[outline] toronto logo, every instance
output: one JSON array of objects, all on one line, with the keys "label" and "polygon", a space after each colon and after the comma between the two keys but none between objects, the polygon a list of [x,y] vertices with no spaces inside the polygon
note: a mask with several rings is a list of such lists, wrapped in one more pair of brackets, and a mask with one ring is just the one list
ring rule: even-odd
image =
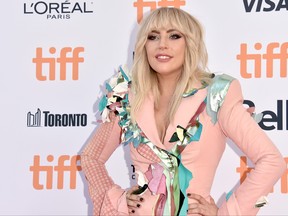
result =
[{"label": "toronto logo", "polygon": [[29,111],[27,114],[27,127],[40,127],[41,125],[41,112],[39,108],[38,108],[36,112],[36,113],[33,114]]},{"label": "toronto logo", "polygon": [[50,111],[44,110],[46,111],[41,111],[39,107],[35,113],[32,113],[30,110],[27,114],[27,127],[43,127],[41,126],[48,127],[83,127],[87,126],[87,114],[83,113],[74,114],[62,113],[63,114],[55,113],[51,113]]}]

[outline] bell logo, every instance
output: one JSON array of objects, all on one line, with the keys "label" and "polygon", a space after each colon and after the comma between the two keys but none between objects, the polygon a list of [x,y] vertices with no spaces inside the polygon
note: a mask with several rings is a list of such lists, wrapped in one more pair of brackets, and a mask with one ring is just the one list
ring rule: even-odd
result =
[{"label": "bell logo", "polygon": [[[70,63],[72,64],[72,80],[78,80],[79,78],[79,63],[85,62],[83,57],[79,57],[79,53],[84,52],[84,48],[82,47],[77,47],[73,49],[70,47],[66,47],[62,48],[60,52],[60,56],[58,58],[54,56],[50,57],[43,57],[43,52],[42,48],[38,47],[37,49],[36,47],[36,57],[31,61],[36,64],[36,76],[37,80],[41,81],[45,81],[48,79],[52,81],[56,80],[56,65],[58,62],[60,69],[60,73],[58,78],[61,80],[66,80],[67,68],[67,64]],[[43,67],[44,63],[48,65],[48,75],[46,75],[43,71]],[[52,47],[49,49],[49,53],[54,55],[56,52],[56,48]],[[68,58],[68,53],[72,53],[73,54],[69,57]]]},{"label": "bell logo", "polygon": [[[263,54],[259,53],[257,54],[247,53],[247,45],[248,44],[244,43],[240,45],[240,52],[237,56],[237,58],[240,62],[240,73],[243,78],[250,78],[254,75],[255,78],[261,78],[264,72],[267,78],[272,78],[275,72],[277,72],[274,67],[274,62],[280,62],[280,69],[279,73],[281,78],[287,78],[287,71],[288,49],[288,42],[282,44],[275,42],[273,42],[268,44]],[[257,42],[254,46],[255,50],[260,51],[262,50],[262,44]],[[266,70],[267,71],[262,71],[262,64],[265,63]],[[248,61],[250,67],[251,71],[248,71]]]},{"label": "bell logo", "polygon": [[[137,21],[139,24],[142,20],[143,16],[143,11],[146,7],[150,8],[150,11],[152,11],[156,9],[157,8],[156,1],[148,1],[138,0],[133,4],[137,9]],[[185,0],[162,0],[158,1],[158,6],[161,7],[171,7],[180,8],[180,7],[185,5],[186,4]]]},{"label": "bell logo", "polygon": [[[35,154],[33,164],[34,165],[30,166],[30,170],[33,174],[33,185],[34,189],[39,190],[43,190],[45,185],[40,183],[40,178],[42,179],[46,179],[46,181],[44,180],[46,188],[47,189],[52,189],[53,187],[53,178],[55,173],[57,173],[57,189],[63,189],[64,181],[64,173],[69,173],[70,175],[70,189],[75,189],[76,187],[76,182],[77,172],[82,170],[81,166],[77,165],[77,161],[80,161],[80,157],[79,155],[75,155],[70,158],[70,156],[68,155],[63,155],[59,156],[58,160],[57,165],[53,166],[54,165],[40,165],[40,156]],[[48,155],[46,160],[50,163],[54,161],[54,156],[52,155]],[[70,162],[69,165],[65,165],[66,161]],[[43,176],[45,177],[47,178],[43,178]]]},{"label": "bell logo", "polygon": [[[284,101],[285,100],[277,100],[276,111],[268,110],[266,110],[262,112],[263,115],[261,121],[258,123],[261,128],[268,131],[271,130],[288,130],[288,100]],[[253,101],[248,100],[244,100],[243,103],[244,104],[248,105],[250,107],[255,107],[255,105]],[[286,126],[285,124],[286,121]],[[286,103],[286,107],[285,105]]]}]

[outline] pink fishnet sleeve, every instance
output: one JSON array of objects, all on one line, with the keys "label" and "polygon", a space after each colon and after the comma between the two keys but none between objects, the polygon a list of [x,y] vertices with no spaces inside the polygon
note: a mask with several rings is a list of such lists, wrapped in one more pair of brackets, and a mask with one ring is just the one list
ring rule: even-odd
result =
[{"label": "pink fishnet sleeve", "polygon": [[113,181],[109,176],[105,167],[105,163],[109,158],[114,151],[119,145],[120,141],[121,129],[118,123],[118,117],[111,116],[111,122],[102,123],[93,135],[81,154],[81,165],[87,180],[89,189],[90,196],[92,200],[93,204],[93,215],[103,215],[105,212],[105,215],[118,215],[116,210],[110,202],[109,199],[107,201],[106,192],[114,186],[116,186]]}]

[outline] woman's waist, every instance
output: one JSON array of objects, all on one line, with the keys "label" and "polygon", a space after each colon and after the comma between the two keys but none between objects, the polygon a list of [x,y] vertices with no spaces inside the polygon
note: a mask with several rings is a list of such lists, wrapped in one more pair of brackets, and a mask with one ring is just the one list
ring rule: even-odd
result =
[{"label": "woman's waist", "polygon": [[[141,203],[141,207],[132,215],[163,215],[163,213],[168,211],[173,211],[174,208],[175,210],[175,205],[179,205],[176,209],[183,205],[183,202],[176,204],[175,204],[174,200],[180,200],[180,196],[183,197],[182,195],[179,195],[184,192],[173,193],[173,191],[170,191],[168,196],[168,193],[165,194],[161,193],[157,194],[152,192],[148,187],[140,196],[145,200]],[[186,195],[189,193],[194,193],[200,195],[209,202],[210,200],[210,195],[209,191],[202,190],[204,191],[190,189],[188,188],[187,192],[186,190]],[[199,202],[187,196],[186,197],[188,204],[194,203],[198,203]],[[162,212],[161,214],[159,213]]]}]

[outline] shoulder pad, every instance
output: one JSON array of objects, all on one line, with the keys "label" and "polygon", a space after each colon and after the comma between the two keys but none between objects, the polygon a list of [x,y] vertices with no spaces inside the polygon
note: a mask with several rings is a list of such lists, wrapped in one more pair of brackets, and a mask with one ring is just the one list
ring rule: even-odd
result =
[{"label": "shoulder pad", "polygon": [[101,113],[103,123],[104,122],[108,122],[110,121],[109,116],[109,112],[113,112],[117,115],[119,115],[123,110],[124,106],[128,101],[127,95],[131,81],[127,68],[125,66],[123,67],[119,66],[118,72],[116,76],[111,78],[109,82],[106,83],[106,89],[108,92],[108,94],[104,95],[100,101],[99,104],[99,110]]},{"label": "shoulder pad", "polygon": [[214,124],[217,122],[218,118],[218,112],[220,109],[223,103],[231,83],[235,78],[232,77],[226,74],[222,74],[214,77],[212,82],[208,87],[207,100],[207,104],[206,109],[208,114],[211,118],[211,120]]}]

